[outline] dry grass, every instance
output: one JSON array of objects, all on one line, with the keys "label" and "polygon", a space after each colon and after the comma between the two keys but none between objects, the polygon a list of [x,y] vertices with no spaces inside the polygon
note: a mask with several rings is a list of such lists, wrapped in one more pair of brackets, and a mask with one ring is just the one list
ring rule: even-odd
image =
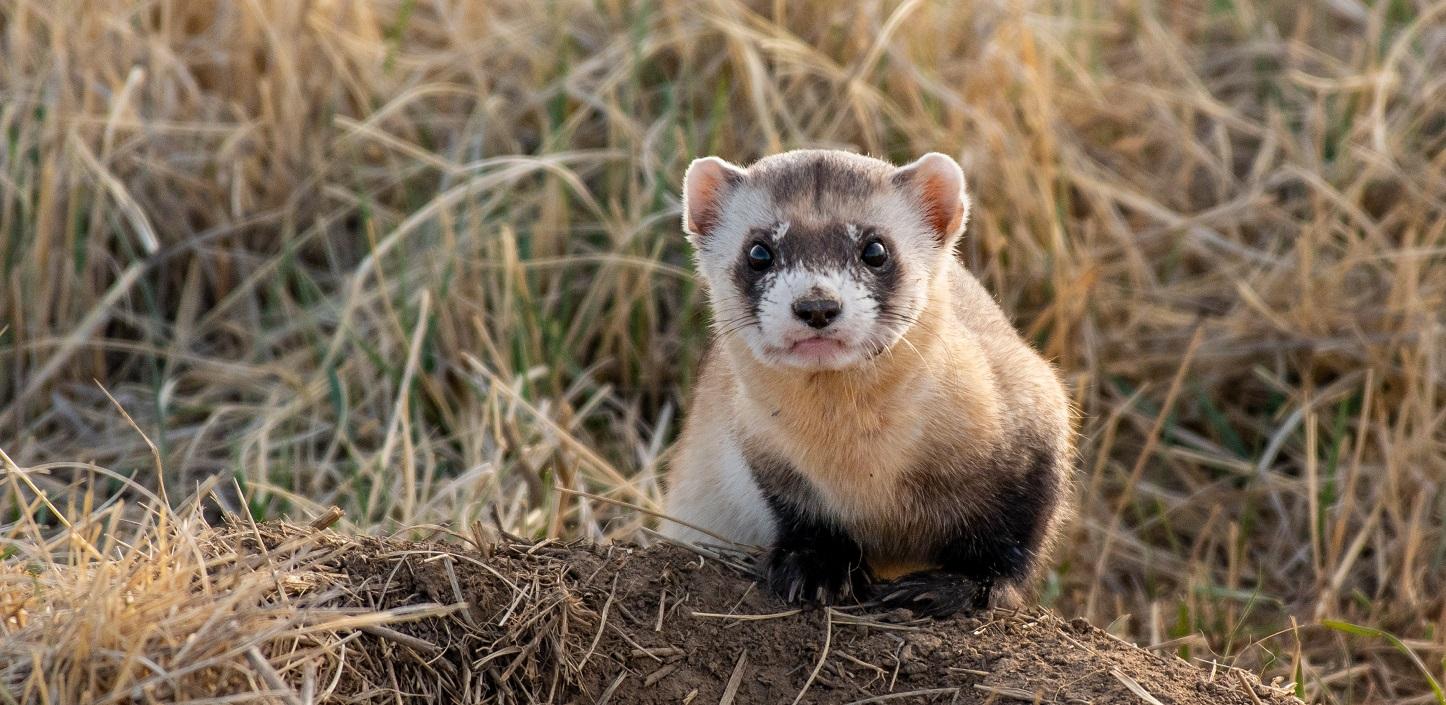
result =
[{"label": "dry grass", "polygon": [[[524,544],[483,544],[492,548],[498,584],[488,591],[469,584],[467,600],[495,596],[511,617],[499,624],[490,618],[497,605],[429,601],[416,575],[432,566],[460,564],[476,573],[476,546],[465,543],[455,552],[398,541],[356,539],[302,527],[242,523],[211,529],[199,517],[197,503],[176,512],[153,511],[133,536],[147,538],[131,545],[113,533],[120,511],[112,510],[67,536],[74,560],[37,569],[18,562],[0,566],[0,609],[4,609],[6,639],[0,642],[0,701],[71,704],[264,702],[297,705],[315,703],[395,703],[402,692],[421,702],[540,702],[538,684],[562,671],[576,672],[599,618],[562,578],[568,564]],[[486,696],[506,687],[514,698],[488,701]],[[468,654],[461,669],[440,654]],[[495,662],[491,668],[472,667],[473,660]],[[530,580],[525,591],[512,581]],[[508,586],[525,593],[515,599]]]},{"label": "dry grass", "polygon": [[[1066,370],[1082,414],[1081,519],[1045,598],[1134,639],[1281,677],[1318,702],[1415,702],[1433,698],[1419,667],[1388,643],[1322,628],[1329,617],[1393,632],[1440,679],[1446,654],[1446,366],[1446,3],[1423,0],[1169,3],[1092,3],[812,2],[389,2],[0,0],[0,446],[13,460],[2,483],[8,577],[162,539],[116,509],[137,490],[88,468],[102,466],[156,488],[153,451],[172,489],[223,477],[217,502],[262,518],[310,515],[339,504],[347,531],[380,532],[422,523],[466,527],[496,511],[507,528],[532,536],[633,537],[644,516],[552,488],[554,484],[649,508],[708,328],[677,225],[676,183],[691,156],[716,152],[739,161],[795,145],[844,145],[901,160],[930,149],[961,157],[978,207],[962,253],[1024,330]],[[115,623],[96,611],[68,639],[93,639]],[[92,380],[111,392],[155,443],[154,452]],[[124,583],[97,578],[97,596]]]}]

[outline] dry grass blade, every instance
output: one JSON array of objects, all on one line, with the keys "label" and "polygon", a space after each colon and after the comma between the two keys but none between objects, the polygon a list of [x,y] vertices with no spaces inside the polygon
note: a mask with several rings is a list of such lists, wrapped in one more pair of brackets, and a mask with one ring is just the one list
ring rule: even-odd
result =
[{"label": "dry grass blade", "polygon": [[256,647],[252,646],[246,650],[247,661],[256,669],[269,688],[279,694],[282,701],[288,705],[301,705],[301,701]]},{"label": "dry grass blade", "polygon": [[1143,701],[1149,705],[1164,705],[1161,701],[1145,689],[1139,682],[1127,675],[1117,670],[1111,669],[1110,674],[1130,691]]},{"label": "dry grass blade", "polygon": [[974,684],[974,689],[987,693],[991,697],[985,702],[992,702],[999,699],[1034,703],[1038,704],[1045,702],[1038,693],[1019,688],[1000,686],[993,686],[982,684]]},{"label": "dry grass blade", "polygon": [[424,655],[433,656],[441,654],[444,650],[435,644],[420,638],[409,635],[387,627],[375,625],[367,625],[359,627],[359,631],[404,645]]},{"label": "dry grass blade", "polygon": [[[852,701],[846,705],[865,705],[922,697],[928,697],[936,695],[953,695],[959,692],[959,688],[934,688],[930,689],[921,689],[888,694]],[[995,692],[992,688],[989,692]]]},{"label": "dry grass blade", "polygon": [[623,682],[630,674],[626,672],[621,672],[614,680],[605,691],[601,694],[596,702],[596,705],[605,705],[610,702],[613,695],[622,684]]},{"label": "dry grass blade", "polygon": [[679,669],[679,664],[667,664],[647,675],[644,679],[644,687],[650,688]]},{"label": "dry grass blade", "polygon": [[792,702],[796,705],[801,702],[811,686],[817,678],[828,658],[833,638],[833,608],[825,608],[825,635],[817,662],[804,684]]},{"label": "dry grass blade", "polygon": [[332,526],[343,517],[345,513],[343,509],[333,505],[327,509],[327,511],[310,521],[309,524],[315,531],[324,531]]},{"label": "dry grass blade", "polygon": [[791,617],[801,613],[802,609],[792,609],[775,613],[765,614],[730,614],[699,612],[691,612],[690,616],[696,618],[703,618],[722,619],[738,621],[761,621]]},{"label": "dry grass blade", "polygon": [[1250,699],[1256,705],[1263,705],[1259,697],[1245,672],[1236,670],[1235,674],[1240,683],[1242,688]]},{"label": "dry grass blade", "polygon": [[731,673],[720,699],[718,705],[732,705],[747,669],[748,657],[748,650],[742,650]]}]

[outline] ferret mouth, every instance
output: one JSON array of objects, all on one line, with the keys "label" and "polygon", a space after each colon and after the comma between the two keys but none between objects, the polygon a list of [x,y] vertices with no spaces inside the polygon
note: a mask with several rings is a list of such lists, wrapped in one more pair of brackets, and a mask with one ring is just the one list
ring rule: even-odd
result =
[{"label": "ferret mouth", "polygon": [[830,369],[835,368],[853,358],[851,346],[839,339],[821,336],[811,336],[788,343],[782,350],[782,361],[791,366],[809,369],[818,368]]},{"label": "ferret mouth", "polygon": [[764,344],[754,350],[760,361],[768,364],[803,370],[835,370],[847,368],[865,358],[856,345],[844,339],[825,335],[809,335],[802,337],[788,336],[772,345]]},{"label": "ferret mouth", "polygon": [[843,342],[833,338],[818,336],[813,336],[793,342],[788,348],[788,353],[806,356],[826,356],[843,351],[846,346]]}]

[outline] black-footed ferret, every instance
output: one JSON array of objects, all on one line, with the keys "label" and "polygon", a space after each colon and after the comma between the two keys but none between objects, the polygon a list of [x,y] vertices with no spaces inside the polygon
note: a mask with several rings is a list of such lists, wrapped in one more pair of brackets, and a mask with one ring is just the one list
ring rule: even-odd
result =
[{"label": "black-footed ferret", "polygon": [[[1024,342],[992,298],[958,261],[953,250],[969,216],[963,172],[952,158],[933,152],[904,167],[841,151],[803,150],[767,157],[744,169],[712,156],[693,161],[685,175],[683,221],[709,292],[715,330],[671,469],[665,513],[734,541],[770,547],[765,570],[771,588],[791,601],[872,597],[935,617],[990,603],[1017,604],[1032,586],[1066,512],[1074,442],[1068,400],[1053,368]],[[705,533],[665,520],[663,533],[684,540],[706,540]]]}]

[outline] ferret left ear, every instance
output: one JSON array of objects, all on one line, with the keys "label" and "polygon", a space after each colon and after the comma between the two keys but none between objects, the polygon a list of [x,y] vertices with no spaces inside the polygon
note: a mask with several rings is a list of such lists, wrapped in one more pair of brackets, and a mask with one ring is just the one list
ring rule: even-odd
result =
[{"label": "ferret left ear", "polygon": [[969,204],[964,174],[955,160],[941,153],[932,152],[895,171],[891,178],[894,185],[913,199],[923,211],[925,220],[941,244],[951,245],[962,233],[968,220]]}]

